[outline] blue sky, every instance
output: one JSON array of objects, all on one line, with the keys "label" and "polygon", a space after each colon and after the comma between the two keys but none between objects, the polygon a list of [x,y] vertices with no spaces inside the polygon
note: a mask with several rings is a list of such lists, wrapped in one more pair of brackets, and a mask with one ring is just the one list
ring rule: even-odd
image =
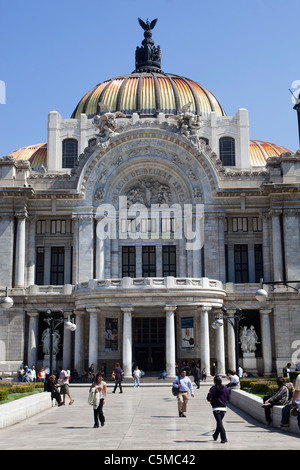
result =
[{"label": "blue sky", "polygon": [[218,99],[228,115],[234,115],[239,108],[248,108],[250,118],[250,135],[252,139],[265,140],[282,145],[294,151],[299,148],[297,119],[289,90],[294,85],[295,92],[300,90],[299,37],[299,0],[216,0],[212,2],[191,0],[116,0],[112,2],[99,0],[16,1],[2,2],[0,24],[0,55],[1,59],[0,80],[6,84],[5,104],[0,103],[0,157],[21,147],[47,141],[47,121],[49,111],[56,110],[65,118],[69,118],[82,96],[95,85],[107,79],[133,71],[135,50],[144,37],[137,20],[138,16],[144,20],[158,18],[158,22],[152,34],[155,44],[160,45],[162,52],[162,70],[191,78],[210,90]]}]

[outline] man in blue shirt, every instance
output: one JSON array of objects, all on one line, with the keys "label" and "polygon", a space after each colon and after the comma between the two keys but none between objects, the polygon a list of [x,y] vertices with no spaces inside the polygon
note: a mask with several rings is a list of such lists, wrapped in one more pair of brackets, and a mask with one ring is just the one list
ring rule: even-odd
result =
[{"label": "man in blue shirt", "polygon": [[173,386],[179,388],[179,392],[177,396],[178,407],[179,417],[186,417],[185,413],[187,408],[188,396],[188,392],[190,391],[192,397],[194,397],[194,393],[192,383],[190,379],[186,375],[186,371],[182,369],[180,376],[176,377],[176,378],[173,383]]}]

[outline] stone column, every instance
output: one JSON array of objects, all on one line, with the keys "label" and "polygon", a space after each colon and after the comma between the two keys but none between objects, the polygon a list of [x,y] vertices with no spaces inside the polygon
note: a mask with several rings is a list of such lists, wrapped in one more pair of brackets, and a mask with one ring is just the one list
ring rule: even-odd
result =
[{"label": "stone column", "polygon": [[31,217],[29,218],[28,241],[28,250],[27,273],[27,284],[28,286],[36,284],[35,283],[35,278],[36,256],[36,245],[35,241],[36,229],[36,219],[35,217]]},{"label": "stone column", "polygon": [[[235,342],[235,332],[233,326],[228,322],[227,333],[227,337],[228,359],[228,369],[232,370],[236,370],[236,358],[235,347],[236,349]],[[234,314],[236,313],[236,309],[229,309],[228,307],[227,312],[228,318],[234,325]]]},{"label": "stone column", "polygon": [[75,340],[74,367],[80,374],[84,369],[84,311],[82,310],[78,310],[74,312],[76,317],[76,323]]},{"label": "stone column", "polygon": [[172,305],[164,307],[166,314],[166,371],[168,377],[175,377],[176,354],[175,341],[175,312],[178,306],[170,306]]},{"label": "stone column", "polygon": [[224,324],[223,322],[223,326],[219,327],[215,330],[216,334],[216,351],[217,369],[216,371],[218,375],[225,376],[225,355],[224,334]]},{"label": "stone column", "polygon": [[263,364],[264,370],[263,374],[267,377],[270,377],[272,369],[272,350],[271,335],[270,318],[270,314],[272,311],[272,309],[264,308],[266,309],[260,309],[260,315],[261,327],[262,339],[261,337],[262,346]]},{"label": "stone column", "polygon": [[133,307],[129,306],[120,307],[123,313],[123,369],[125,377],[132,377],[132,315]]},{"label": "stone column", "polygon": [[201,318],[201,346],[200,344],[201,352],[201,365],[202,369],[205,368],[208,376],[210,375],[210,347],[209,324],[208,313],[211,309],[211,307],[202,307],[199,309]]},{"label": "stone column", "polygon": [[94,235],[93,216],[89,214],[84,215],[73,215],[76,221],[74,228],[73,257],[74,275],[73,282],[76,283],[93,279],[94,255]]},{"label": "stone column", "polygon": [[64,332],[63,349],[63,368],[66,369],[71,369],[72,352],[71,347],[72,335],[75,332],[71,332],[68,328],[64,328]]},{"label": "stone column", "polygon": [[88,308],[87,311],[88,312],[90,317],[89,332],[89,363],[88,365],[94,364],[95,365],[95,369],[97,369],[98,361],[98,317],[99,309],[95,308]]},{"label": "stone column", "polygon": [[272,261],[271,244],[272,246],[271,239],[270,218],[270,214],[262,214],[263,246],[263,268],[264,280],[267,282],[271,281],[272,277],[272,265],[273,259]]},{"label": "stone column", "polygon": [[38,311],[27,311],[27,315],[30,317],[29,321],[28,344],[28,366],[31,367],[32,365],[36,365],[37,358],[38,338],[38,321],[39,315]]},{"label": "stone column", "polygon": [[27,214],[26,210],[16,214],[17,220],[17,231],[16,242],[15,261],[16,259],[15,268],[15,287],[24,287],[25,283],[25,255],[26,247],[25,243],[26,239],[26,220]]},{"label": "stone column", "polygon": [[283,265],[282,241],[281,230],[281,213],[273,211],[272,214],[272,234],[273,256],[273,263],[274,281],[283,281],[284,276]]},{"label": "stone column", "polygon": [[286,280],[298,280],[300,277],[300,254],[299,245],[300,241],[299,222],[299,211],[292,209],[286,209],[284,212],[284,222],[283,226],[284,236],[285,258],[286,276]]}]

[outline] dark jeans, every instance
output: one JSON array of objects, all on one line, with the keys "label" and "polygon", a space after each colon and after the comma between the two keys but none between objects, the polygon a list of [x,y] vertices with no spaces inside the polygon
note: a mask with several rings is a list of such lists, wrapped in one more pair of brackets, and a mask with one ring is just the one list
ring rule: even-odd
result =
[{"label": "dark jeans", "polygon": [[122,389],[121,380],[120,382],[116,382],[115,385],[113,392],[114,394],[116,390],[119,385],[120,393],[122,393]]},{"label": "dark jeans", "polygon": [[226,441],[226,433],[223,424],[223,419],[226,413],[226,411],[225,411],[215,410],[217,411],[213,411],[213,412],[217,425],[216,429],[213,435],[214,440],[218,440],[217,439],[220,433],[221,438],[221,441]]},{"label": "dark jeans", "polygon": [[94,421],[96,426],[99,426],[99,420],[102,426],[103,424],[104,426],[105,418],[103,414],[103,399],[104,398],[100,399],[100,403],[97,409],[94,409]]}]

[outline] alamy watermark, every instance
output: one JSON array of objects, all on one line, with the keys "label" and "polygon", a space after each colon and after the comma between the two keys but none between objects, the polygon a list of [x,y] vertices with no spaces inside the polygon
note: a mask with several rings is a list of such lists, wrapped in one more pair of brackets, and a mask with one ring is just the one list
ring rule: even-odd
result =
[{"label": "alamy watermark", "polygon": [[0,104],[6,104],[6,85],[4,81],[0,80]]},{"label": "alamy watermark", "polygon": [[112,239],[153,240],[157,239],[170,240],[185,240],[185,250],[199,250],[203,247],[204,239],[204,204],[198,204],[194,205],[190,204],[181,205],[176,203],[171,205],[165,204],[152,204],[150,208],[140,203],[136,203],[128,206],[128,201],[126,196],[119,196],[119,207],[118,212],[113,205],[108,203],[100,204],[97,209],[96,216],[98,220],[96,234],[99,239],[103,240],[107,238]]}]

